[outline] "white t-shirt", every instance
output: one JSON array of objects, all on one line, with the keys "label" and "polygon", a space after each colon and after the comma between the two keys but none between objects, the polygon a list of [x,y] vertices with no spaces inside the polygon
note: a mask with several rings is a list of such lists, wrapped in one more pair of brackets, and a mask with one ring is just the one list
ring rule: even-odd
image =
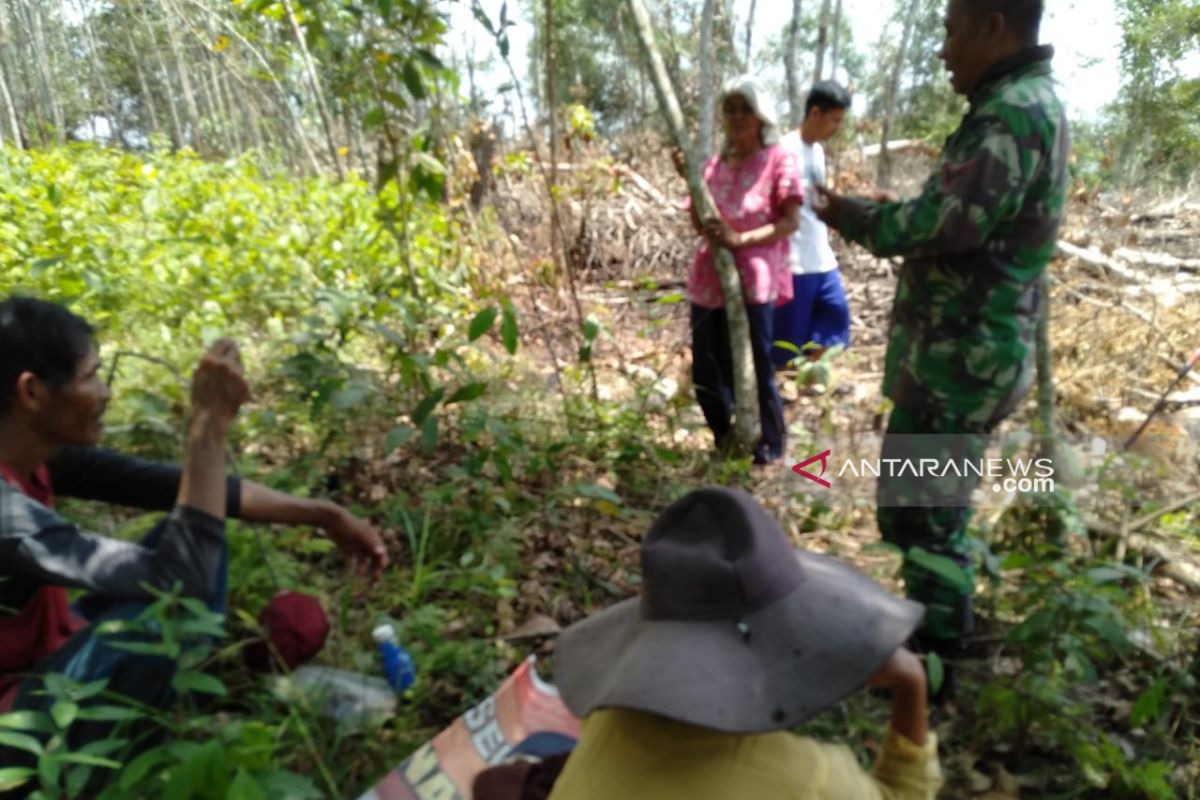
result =
[{"label": "white t-shirt", "polygon": [[798,131],[794,130],[781,137],[780,145],[795,155],[803,176],[804,201],[800,213],[800,228],[789,237],[790,264],[793,274],[815,274],[831,271],[837,268],[836,257],[829,243],[827,226],[813,213],[812,202],[815,196],[814,186],[826,182],[826,168],[823,148],[820,143],[808,144],[803,141]]}]

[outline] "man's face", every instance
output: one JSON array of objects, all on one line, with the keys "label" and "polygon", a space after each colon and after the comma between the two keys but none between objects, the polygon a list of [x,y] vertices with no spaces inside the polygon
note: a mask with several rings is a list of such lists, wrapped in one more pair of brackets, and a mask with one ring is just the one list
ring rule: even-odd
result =
[{"label": "man's face", "polygon": [[812,110],[814,117],[814,138],[820,142],[827,141],[837,133],[846,115],[846,108],[837,108],[824,111],[814,106]]},{"label": "man's face", "polygon": [[102,418],[111,395],[110,389],[99,375],[100,359],[95,347],[90,347],[88,353],[78,362],[73,379],[57,391],[43,385],[42,400],[33,415],[33,427],[42,435],[58,444],[91,445],[98,443],[103,427]]},{"label": "man's face", "polygon": [[939,54],[950,76],[951,85],[957,94],[968,95],[975,89],[984,73],[995,62],[993,37],[989,35],[989,19],[976,19],[962,0],[949,0],[944,20],[945,38]]}]

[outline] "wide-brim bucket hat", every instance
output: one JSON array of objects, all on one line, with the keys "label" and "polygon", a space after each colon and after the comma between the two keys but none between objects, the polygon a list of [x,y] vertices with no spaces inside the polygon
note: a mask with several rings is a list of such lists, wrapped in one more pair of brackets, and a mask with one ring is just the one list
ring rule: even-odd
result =
[{"label": "wide-brim bucket hat", "polygon": [[792,548],[781,528],[748,493],[716,486],[694,491],[668,508],[655,522],[642,544],[643,593],[577,623],[562,633],[555,652],[555,679],[567,707],[580,718],[600,708],[628,708],[719,731],[750,734],[793,727],[862,686],[910,636],[925,613],[922,605],[894,596],[870,578],[832,558]]},{"label": "wide-brim bucket hat", "polygon": [[745,74],[728,79],[722,88],[718,102],[723,102],[726,97],[733,95],[739,95],[745,98],[762,125],[761,137],[764,146],[777,145],[781,139],[777,115],[774,104],[760,80],[752,74]]}]

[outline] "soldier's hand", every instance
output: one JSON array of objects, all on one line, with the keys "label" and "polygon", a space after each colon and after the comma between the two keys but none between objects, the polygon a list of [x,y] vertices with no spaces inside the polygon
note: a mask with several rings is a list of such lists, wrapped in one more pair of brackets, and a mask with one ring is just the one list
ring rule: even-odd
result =
[{"label": "soldier's hand", "polygon": [[884,189],[876,187],[866,196],[874,202],[883,204],[899,202],[901,198],[899,194],[894,191],[888,189]]},{"label": "soldier's hand", "polygon": [[844,198],[823,185],[815,185],[814,190],[815,194],[812,206],[814,212],[821,221],[836,229]]}]

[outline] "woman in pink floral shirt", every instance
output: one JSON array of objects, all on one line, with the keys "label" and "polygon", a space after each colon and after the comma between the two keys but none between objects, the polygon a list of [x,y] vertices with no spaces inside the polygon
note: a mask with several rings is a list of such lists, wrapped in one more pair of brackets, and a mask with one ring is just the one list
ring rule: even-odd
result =
[{"label": "woman in pink floral shirt", "polygon": [[714,266],[713,246],[731,249],[741,276],[743,295],[748,314],[763,433],[753,452],[756,465],[769,463],[783,457],[785,426],[771,358],[773,307],[793,299],[788,253],[788,236],[800,226],[798,213],[803,199],[801,174],[793,155],[778,145],[779,132],[771,102],[756,77],[745,75],[728,81],[722,89],[721,107],[725,141],[721,151],[706,163],[703,174],[722,218],[700,222],[693,211],[693,223],[705,239],[696,252],[688,282],[693,338],[693,380],[700,406],[720,448],[731,427],[733,396],[733,368],[724,297]]}]

